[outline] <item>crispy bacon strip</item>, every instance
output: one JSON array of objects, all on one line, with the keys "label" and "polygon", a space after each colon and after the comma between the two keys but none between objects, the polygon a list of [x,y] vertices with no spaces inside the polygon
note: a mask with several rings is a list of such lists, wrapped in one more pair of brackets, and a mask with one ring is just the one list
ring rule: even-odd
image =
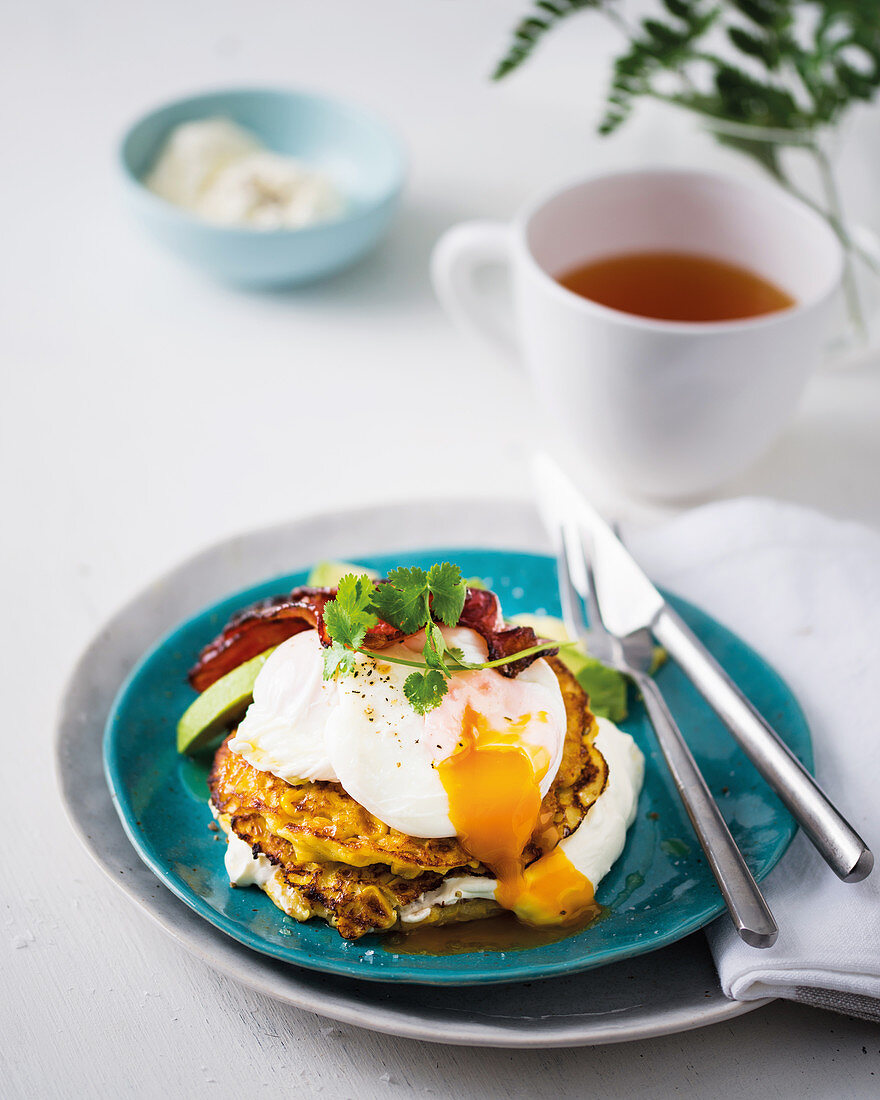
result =
[{"label": "crispy bacon strip", "polygon": [[[484,636],[487,643],[489,659],[494,660],[521,652],[539,644],[539,640],[533,628],[522,626],[511,626]],[[558,647],[554,647],[542,654],[526,656],[498,667],[496,671],[509,678],[514,678],[527,668],[541,656],[551,656],[558,653]]]},{"label": "crispy bacon strip", "polygon": [[202,650],[188,677],[192,686],[200,692],[249,659],[306,629],[323,629],[322,614],[325,605],[336,594],[333,589],[299,588],[285,596],[276,596],[261,600],[238,612],[231,618],[221,633]]},{"label": "crispy bacon strip", "polygon": [[504,621],[501,614],[500,603],[496,594],[488,590],[468,588],[464,606],[458,625],[471,628],[486,638],[488,634],[495,632],[504,628]]},{"label": "crispy bacon strip", "polygon": [[[331,641],[324,628],[323,615],[324,606],[335,597],[336,589],[300,586],[288,594],[263,599],[235,614],[220,634],[202,650],[189,675],[190,684],[200,692],[244,662],[306,629],[317,629],[323,645],[328,646]],[[486,640],[490,660],[505,657],[537,645],[538,639],[530,627],[505,627],[497,596],[490,591],[469,588],[459,625],[471,628]],[[367,649],[380,650],[402,640],[403,632],[381,620],[367,635],[364,644]],[[531,656],[499,667],[504,676],[515,677],[538,658]]]},{"label": "crispy bacon strip", "polygon": [[[196,690],[201,692],[240,664],[306,629],[317,629],[323,645],[330,645],[330,639],[324,628],[323,615],[324,606],[335,597],[336,589],[300,586],[287,595],[280,595],[261,600],[236,613],[217,637],[203,649],[189,674],[189,681]],[[382,649],[401,639],[404,633],[381,621],[377,626],[368,632],[365,644],[368,648]]]},{"label": "crispy bacon strip", "polygon": [[[492,591],[469,588],[459,625],[469,627],[482,636],[487,644],[489,660],[497,660],[538,645],[538,638],[531,627],[505,625],[498,598]],[[498,667],[498,672],[509,678],[514,678],[538,658],[533,655]],[[557,653],[559,649],[547,650],[547,656]]]}]

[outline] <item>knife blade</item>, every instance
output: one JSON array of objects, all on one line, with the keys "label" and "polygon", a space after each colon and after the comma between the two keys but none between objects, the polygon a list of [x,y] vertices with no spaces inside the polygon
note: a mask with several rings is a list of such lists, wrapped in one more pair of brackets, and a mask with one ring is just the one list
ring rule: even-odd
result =
[{"label": "knife blade", "polygon": [[607,523],[550,456],[541,452],[534,460],[533,473],[538,492],[538,507],[552,532],[563,518],[575,519],[592,541],[596,584],[607,625],[614,633],[625,634],[648,627],[717,714],[767,783],[773,788],[826,862],[844,882],[859,882],[871,872],[874,860],[869,848],[790,750],[697,637],[669,605]]}]

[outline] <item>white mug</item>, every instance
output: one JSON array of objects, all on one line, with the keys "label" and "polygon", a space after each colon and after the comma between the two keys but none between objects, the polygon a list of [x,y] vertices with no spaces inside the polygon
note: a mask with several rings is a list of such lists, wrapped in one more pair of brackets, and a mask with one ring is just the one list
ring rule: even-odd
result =
[{"label": "white mug", "polygon": [[[486,338],[513,357],[522,356],[553,423],[565,429],[596,468],[628,489],[648,496],[671,498],[702,494],[745,468],[767,449],[791,415],[812,370],[819,364],[844,264],[840,242],[823,218],[773,184],[743,181],[701,171],[649,170],[618,173],[580,181],[526,206],[511,223],[473,222],[454,227],[438,241],[431,259],[436,294],[453,319]],[[758,273],[796,299],[793,306],[771,314],[725,322],[672,322],[628,314],[599,304],[565,289],[555,279],[574,267],[606,256],[645,251],[677,251],[728,261]],[[481,267],[506,264],[511,274],[514,316],[505,318],[474,278]]]}]

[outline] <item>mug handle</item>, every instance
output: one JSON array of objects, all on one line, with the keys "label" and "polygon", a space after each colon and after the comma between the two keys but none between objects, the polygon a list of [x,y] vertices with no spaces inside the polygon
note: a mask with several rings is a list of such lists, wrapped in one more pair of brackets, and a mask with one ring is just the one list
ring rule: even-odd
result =
[{"label": "mug handle", "polygon": [[454,322],[500,351],[509,359],[517,358],[517,344],[512,316],[505,316],[500,309],[494,307],[490,296],[482,292],[476,284],[475,275],[479,269],[489,266],[509,267],[513,231],[508,224],[494,221],[472,221],[455,226],[442,235],[434,247],[431,258],[431,278],[439,301]]}]

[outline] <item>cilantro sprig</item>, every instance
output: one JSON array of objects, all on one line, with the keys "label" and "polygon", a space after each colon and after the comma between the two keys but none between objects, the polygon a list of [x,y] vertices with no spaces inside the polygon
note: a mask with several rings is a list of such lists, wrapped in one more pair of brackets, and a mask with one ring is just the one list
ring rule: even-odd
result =
[{"label": "cilantro sprig", "polygon": [[324,653],[324,679],[334,678],[341,673],[346,674],[355,671],[355,652],[359,650],[369,629],[377,625],[378,618],[372,606],[373,582],[366,574],[362,575],[347,574],[340,579],[335,599],[326,605],[323,614],[325,628],[333,643]]},{"label": "cilantro sprig", "polygon": [[[324,607],[324,626],[332,642],[324,655],[324,679],[333,679],[353,673],[355,666],[355,654],[360,653],[414,669],[404,683],[405,696],[417,713],[424,714],[439,705],[448,689],[448,680],[454,672],[495,668],[522,658],[557,649],[560,643],[547,642],[496,660],[479,663],[467,662],[460,648],[448,645],[439,624],[455,626],[460,619],[467,594],[467,586],[458,567],[448,562],[434,563],[428,571],[415,567],[402,567],[392,570],[385,582],[376,584],[366,575],[346,574],[339,582],[336,597]],[[408,635],[425,632],[421,663],[372,651],[364,645],[367,634],[381,620]]]}]

